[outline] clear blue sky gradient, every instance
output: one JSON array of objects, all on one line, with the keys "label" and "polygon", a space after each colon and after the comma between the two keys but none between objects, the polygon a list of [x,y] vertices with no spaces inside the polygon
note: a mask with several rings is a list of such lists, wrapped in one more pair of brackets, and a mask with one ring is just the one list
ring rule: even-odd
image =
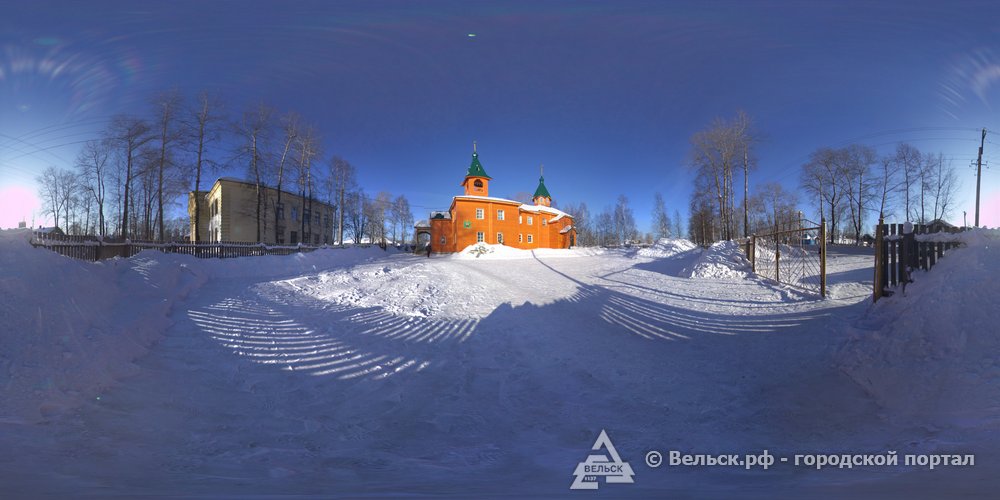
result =
[{"label": "clear blue sky gradient", "polygon": [[[113,113],[148,111],[148,97],[176,85],[190,97],[203,89],[222,94],[233,117],[255,100],[300,113],[322,133],[326,157],[336,153],[356,164],[365,190],[407,195],[419,220],[431,209],[446,209],[459,187],[475,139],[485,168],[492,177],[491,194],[505,196],[536,188],[539,164],[544,163],[546,183],[557,203],[586,202],[595,213],[626,193],[643,230],[647,230],[654,192],[662,192],[670,209],[686,214],[692,176],[688,167],[689,137],[716,118],[746,109],[766,138],[757,150],[760,168],[751,177],[751,185],[775,181],[796,188],[801,165],[815,148],[859,142],[890,151],[900,140],[950,158],[962,182],[962,203],[951,219],[961,223],[962,209],[971,211],[975,180],[969,162],[975,158],[980,128],[1000,131],[1000,4],[993,2],[770,2],[580,1],[480,2],[278,1],[6,2],[0,15],[0,186],[33,185],[36,173],[48,165],[71,166],[80,142],[94,137]],[[1000,225],[1000,162],[984,174],[984,221]],[[1000,160],[1000,133],[987,135],[986,160]],[[243,175],[244,169],[235,167],[225,175]]]}]

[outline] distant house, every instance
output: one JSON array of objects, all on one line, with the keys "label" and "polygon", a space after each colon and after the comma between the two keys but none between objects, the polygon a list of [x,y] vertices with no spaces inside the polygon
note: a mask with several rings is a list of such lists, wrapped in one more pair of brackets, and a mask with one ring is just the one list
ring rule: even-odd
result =
[{"label": "distant house", "polygon": [[[449,211],[432,212],[429,217],[430,244],[432,251],[442,253],[457,252],[470,245],[477,243],[501,244],[521,249],[554,248],[568,248],[575,245],[574,217],[551,206],[552,198],[544,183],[544,178],[540,177],[531,204],[489,196],[489,184],[492,178],[485,172],[474,146],[471,163],[461,185],[464,189],[464,194],[453,198]],[[428,230],[427,226],[416,226],[418,237]]]},{"label": "distant house", "polygon": [[954,232],[959,228],[941,219],[936,219],[927,223],[928,231],[929,233],[944,232]]},{"label": "distant house", "polygon": [[64,231],[60,228],[56,226],[57,227],[43,227],[39,226],[34,232],[47,235],[58,236],[64,235]]},{"label": "distant house", "polygon": [[[315,245],[332,243],[334,212],[332,205],[285,191],[281,191],[279,204],[277,189],[265,185],[261,192],[260,241],[257,232],[257,189],[254,183],[231,178],[219,178],[209,191],[189,192],[190,237],[193,242],[197,224],[202,241],[214,242],[221,241],[256,242],[279,245],[311,244]],[[195,204],[199,205],[199,218],[195,218]]]}]

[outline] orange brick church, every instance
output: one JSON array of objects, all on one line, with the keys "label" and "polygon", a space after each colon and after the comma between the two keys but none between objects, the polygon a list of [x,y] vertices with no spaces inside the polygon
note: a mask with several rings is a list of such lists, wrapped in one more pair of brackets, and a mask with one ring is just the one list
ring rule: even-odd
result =
[{"label": "orange brick church", "polygon": [[474,145],[471,164],[463,181],[464,195],[455,196],[448,211],[432,213],[429,222],[431,251],[438,253],[458,252],[475,243],[501,244],[521,249],[556,248],[568,248],[575,245],[574,221],[572,216],[552,207],[552,198],[541,176],[533,197],[533,206],[516,201],[489,196],[489,184],[491,180],[482,166]]}]

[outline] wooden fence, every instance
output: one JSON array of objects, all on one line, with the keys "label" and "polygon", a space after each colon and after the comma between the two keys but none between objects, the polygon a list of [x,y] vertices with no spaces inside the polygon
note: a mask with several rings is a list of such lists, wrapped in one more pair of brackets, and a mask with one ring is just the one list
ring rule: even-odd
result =
[{"label": "wooden fence", "polygon": [[167,253],[175,253],[191,255],[201,258],[225,258],[270,255],[286,255],[311,251],[324,247],[307,245],[275,246],[249,242],[205,242],[193,243],[188,241],[164,242],[133,240],[102,239],[94,236],[79,236],[57,235],[36,232],[32,235],[31,244],[36,247],[43,247],[65,256],[83,260],[96,261],[115,257],[128,258],[144,250],[157,250]]},{"label": "wooden fence", "polygon": [[904,224],[886,224],[881,219],[876,229],[876,250],[873,301],[893,293],[886,288],[902,285],[904,293],[907,282],[912,282],[910,271],[918,269],[929,270],[943,257],[945,252],[963,245],[951,235],[962,232],[964,228],[946,228],[921,224],[913,224],[911,233],[904,233]]}]

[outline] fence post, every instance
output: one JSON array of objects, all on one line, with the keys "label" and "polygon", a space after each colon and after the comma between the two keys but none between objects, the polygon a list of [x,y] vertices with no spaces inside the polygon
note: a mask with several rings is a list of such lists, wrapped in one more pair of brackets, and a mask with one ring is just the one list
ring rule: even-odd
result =
[{"label": "fence post", "polygon": [[881,214],[876,228],[875,249],[875,264],[873,290],[873,303],[877,302],[878,299],[882,297],[882,277],[885,271],[884,270],[883,252],[882,248],[883,244],[883,229],[884,219]]},{"label": "fence post", "polygon": [[825,218],[821,218],[820,225],[820,293],[822,298],[825,298],[826,286],[826,256],[827,252],[826,235],[826,229]]},{"label": "fence post", "polygon": [[912,281],[911,274],[917,261],[916,242],[913,224],[909,222],[904,222],[902,230],[901,250],[902,278],[902,291],[905,297],[906,285]]},{"label": "fence post", "polygon": [[756,251],[755,253],[756,247],[756,235],[752,235],[750,242],[750,259],[752,268],[752,272],[756,274],[756,261],[755,257]]}]

